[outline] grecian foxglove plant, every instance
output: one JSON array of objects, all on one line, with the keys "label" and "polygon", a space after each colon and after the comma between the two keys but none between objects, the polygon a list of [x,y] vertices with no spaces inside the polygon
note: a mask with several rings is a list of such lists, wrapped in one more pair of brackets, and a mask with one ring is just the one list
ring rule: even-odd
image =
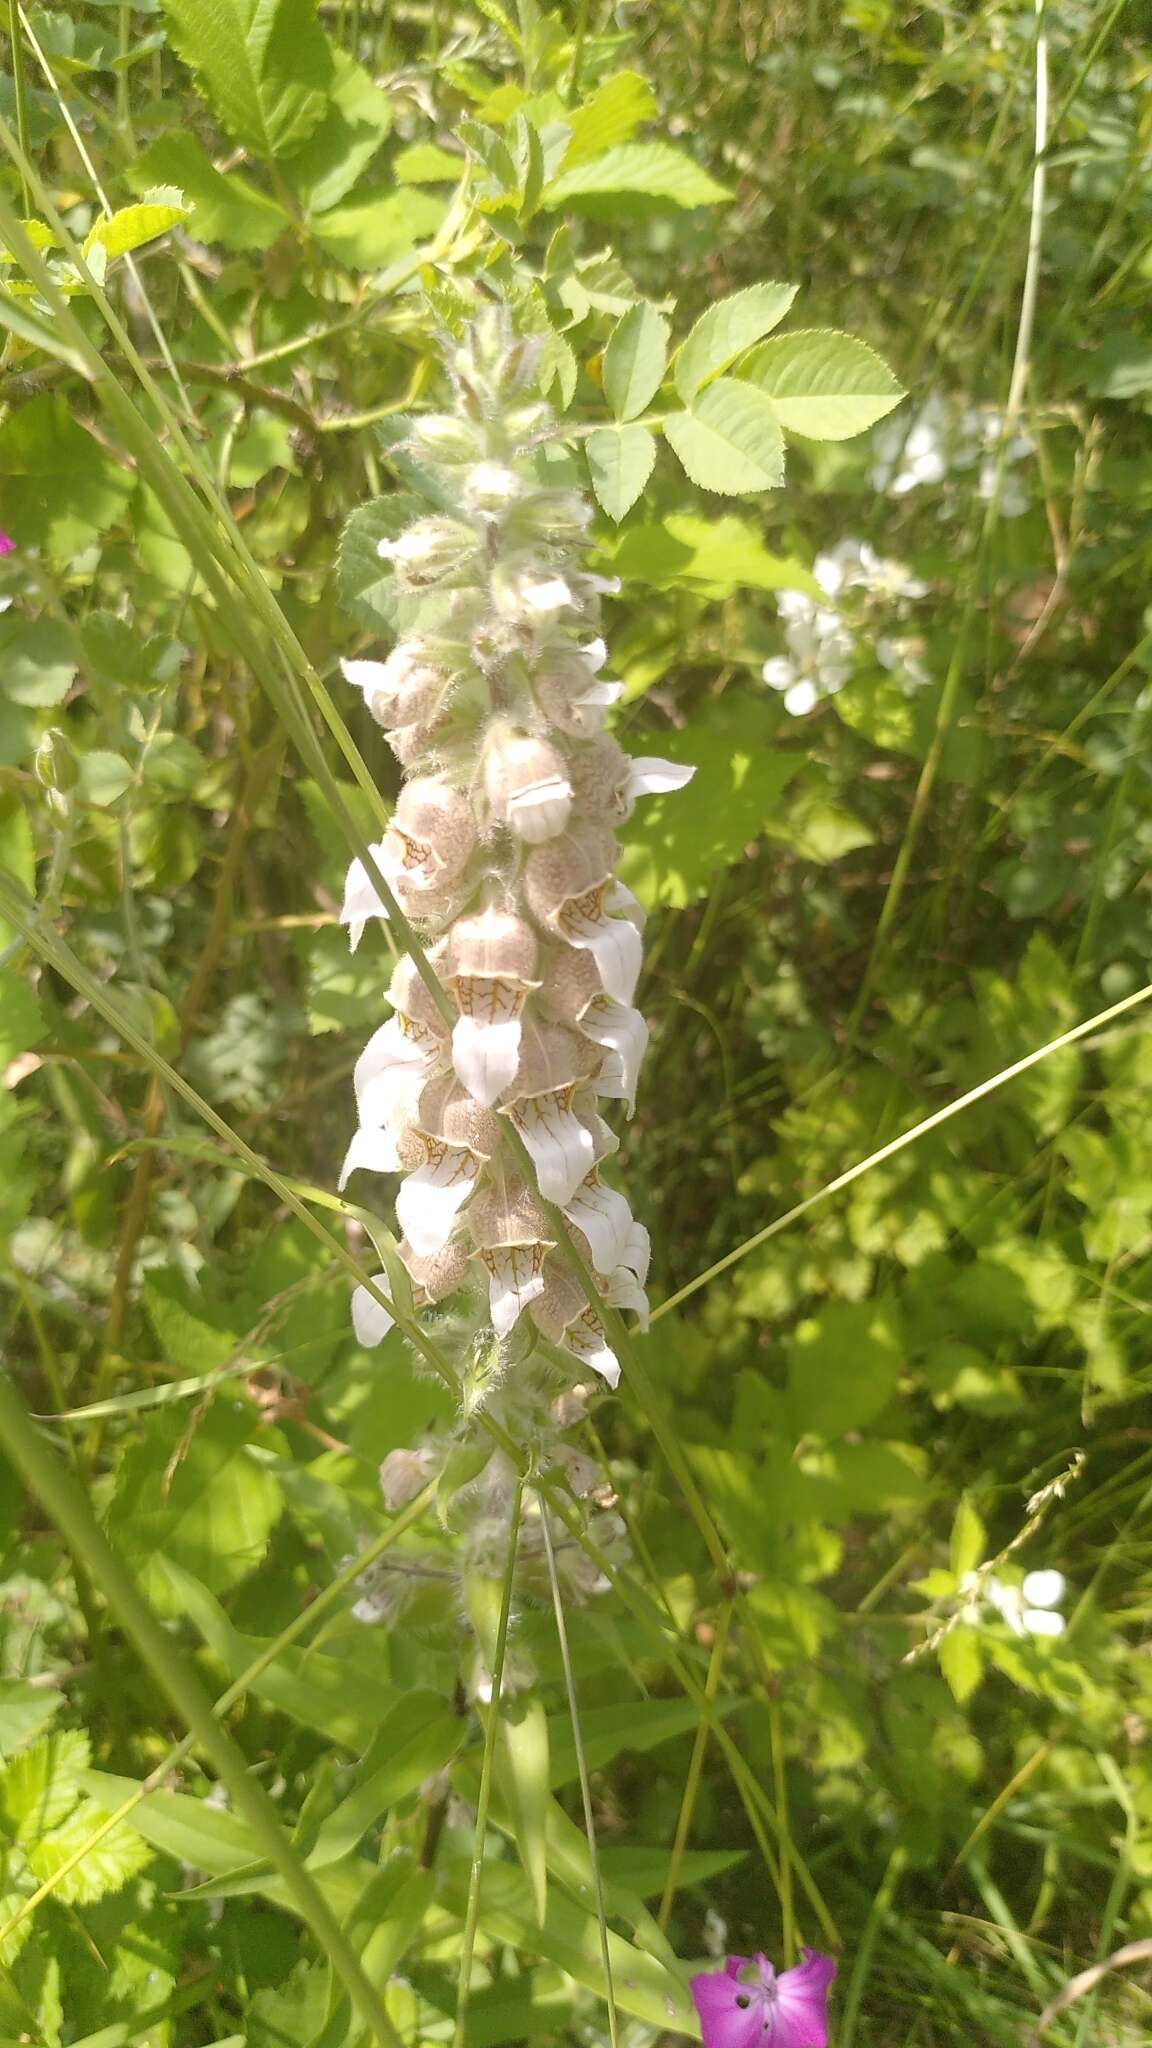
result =
[{"label": "grecian foxglove plant", "polygon": [[[618,1141],[599,1105],[632,1112],[649,1031],[634,1001],[641,966],[643,910],[617,876],[617,830],[643,794],[679,788],[693,771],[659,759],[632,759],[603,728],[622,685],[606,679],[599,604],[612,585],[583,566],[591,510],[579,493],[549,478],[544,450],[554,447],[551,411],[533,394],[537,352],[492,311],[448,358],[457,409],[415,421],[405,453],[434,489],[437,507],[378,544],[394,578],[399,638],[386,659],[343,662],[406,772],[392,821],[370,855],[424,945],[440,1000],[409,956],[400,958],[387,989],[388,1014],[355,1064],[357,1121],[340,1182],[357,1170],[398,1176],[399,1253],[420,1309],[449,1305],[437,1334],[451,1348],[472,1404],[498,1404],[506,1420],[554,1412],[557,1393],[592,1373],[614,1387],[621,1369],[598,1306],[564,1256],[567,1233],[602,1301],[646,1320],[649,1235],[610,1176]],[[342,914],[355,948],[369,920],[389,915],[364,861],[352,862]],[[391,1320],[367,1288],[356,1289],[351,1310],[360,1342],[378,1344]]]}]

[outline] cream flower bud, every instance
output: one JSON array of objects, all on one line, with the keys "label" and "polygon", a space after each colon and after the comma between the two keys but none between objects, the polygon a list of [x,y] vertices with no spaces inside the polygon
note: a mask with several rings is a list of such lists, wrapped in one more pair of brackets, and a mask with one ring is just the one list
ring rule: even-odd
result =
[{"label": "cream flower bud", "polygon": [[572,805],[573,791],[562,756],[545,740],[528,734],[508,732],[497,734],[490,742],[485,763],[485,789],[495,817],[508,825],[518,838],[534,846],[552,838],[565,829]]},{"label": "cream flower bud", "polygon": [[512,980],[532,988],[538,957],[538,942],[527,921],[509,912],[490,908],[480,914],[461,920],[450,933],[446,956],[446,974],[450,977],[477,977]]},{"label": "cream flower bud", "polygon": [[[437,1039],[444,1037],[448,1029],[436,1000],[424,981],[414,961],[405,954],[396,963],[387,992],[387,1000],[408,1021],[422,1026]],[[429,965],[436,971],[442,967],[444,955],[442,947],[429,949],[427,957]]]},{"label": "cream flower bud", "polygon": [[463,489],[464,501],[470,509],[483,515],[498,515],[521,496],[524,486],[522,480],[515,470],[508,465],[493,461],[481,461],[469,470],[464,480]]},{"label": "cream flower bud", "polygon": [[577,815],[610,825],[623,821],[627,814],[627,796],[631,759],[612,738],[602,735],[571,751],[569,770]]},{"label": "cream flower bud", "polygon": [[385,1507],[390,1512],[396,1512],[409,1504],[432,1480],[444,1462],[443,1454],[426,1445],[415,1449],[398,1448],[388,1453],[380,1466],[379,1479]]},{"label": "cream flower bud", "polygon": [[595,1047],[562,1025],[531,1022],[525,1032],[517,1076],[507,1092],[500,1110],[519,1132],[532,1159],[541,1193],[547,1200],[567,1204],[596,1162],[596,1138],[589,1118],[579,1115],[573,1103],[577,1091],[599,1064]]},{"label": "cream flower bud", "polygon": [[544,1284],[541,1294],[531,1305],[532,1320],[544,1336],[554,1343],[559,1343],[567,1326],[581,1313],[587,1304],[584,1290],[575,1273],[560,1260],[558,1252],[549,1255],[544,1268]]},{"label": "cream flower bud", "polygon": [[420,1297],[428,1303],[435,1304],[463,1287],[474,1272],[470,1245],[465,1238],[454,1238],[434,1256],[421,1258],[405,1240],[399,1245],[399,1254]]},{"label": "cream flower bud", "polygon": [[452,414],[427,414],[415,420],[409,437],[415,453],[439,464],[459,464],[476,462],[483,448],[484,438],[482,431],[477,425]]},{"label": "cream flower bud", "polygon": [[458,877],[470,861],[476,845],[476,827],[471,805],[466,795],[445,781],[424,777],[407,782],[400,793],[393,819],[393,831],[404,840],[406,849],[403,864],[409,880],[419,886],[441,885]]},{"label": "cream flower bud", "polygon": [[[631,915],[628,895],[614,879],[616,846],[611,834],[595,826],[577,826],[534,852],[527,863],[525,888],[529,906],[550,932],[570,945],[592,952],[604,991],[622,1004],[630,1005],[641,965],[641,940]],[[612,914],[623,907],[625,916]]]},{"label": "cream flower bud", "polygon": [[440,517],[431,517],[417,522],[394,540],[385,538],[378,543],[377,551],[381,558],[390,561],[402,586],[414,590],[426,588],[462,571],[475,558],[477,537],[467,524]]},{"label": "cream flower bud", "polygon": [[361,691],[366,705],[374,718],[383,726],[402,726],[415,721],[431,719],[438,709],[449,683],[449,675],[431,659],[420,640],[415,638],[399,642],[384,662],[363,659],[341,661],[341,668],[346,680]]},{"label": "cream flower bud", "polygon": [[538,985],[533,977],[539,947],[528,923],[510,913],[491,908],[478,915],[458,921],[449,936],[445,974],[461,1013],[452,1035],[452,1060],[459,1080],[481,1106],[491,1107],[516,1076],[521,1036],[521,1018],[528,995]]},{"label": "cream flower bud", "polygon": [[493,602],[502,616],[521,626],[538,628],[550,625],[562,612],[573,609],[577,601],[570,583],[565,577],[544,567],[536,561],[528,561],[512,567],[500,565],[493,573],[491,584]]},{"label": "cream flower bud", "polygon": [[508,1182],[482,1190],[469,1209],[468,1224],[477,1255],[488,1271],[490,1307],[493,1326],[499,1336],[507,1336],[526,1307],[544,1291],[544,1257],[555,1241],[548,1235],[546,1220],[535,1198],[522,1183]]}]

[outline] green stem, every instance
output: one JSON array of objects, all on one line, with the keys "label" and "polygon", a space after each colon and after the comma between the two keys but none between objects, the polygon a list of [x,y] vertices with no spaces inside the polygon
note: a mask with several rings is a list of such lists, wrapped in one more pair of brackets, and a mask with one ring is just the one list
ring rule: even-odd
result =
[{"label": "green stem", "polygon": [[[697,1728],[663,1892],[656,1919],[661,1930],[666,1931],[679,1881],[680,1870],[691,1827],[710,1729],[709,1720],[701,1719]],[[711,1706],[715,1702],[732,1616],[732,1603],[728,1600],[722,1610],[716,1628],[705,1686],[705,1697]]]},{"label": "green stem", "polygon": [[[22,158],[26,161],[30,151],[30,146],[25,65],[24,37],[18,0],[9,0],[9,23],[17,133]],[[30,193],[23,162],[19,169],[24,217],[30,217]]]},{"label": "green stem", "polygon": [[518,1479],[511,1508],[509,1545],[501,1591],[501,1601],[490,1665],[491,1697],[486,1720],[470,1873],[458,1977],[457,2007],[452,2048],[464,2048],[474,1952],[479,1922],[481,1887],[496,1745],[499,1730],[503,1677],[520,1522],[523,1482]]},{"label": "green stem", "polygon": [[192,1737],[218,1773],[239,1816],[247,1823],[262,1853],[279,1874],[291,1901],[343,1982],[355,2010],[381,2048],[402,2048],[400,2038],[355,1952],[310,1873],[302,1865],[282,1827],[273,1800],[250,1771],[247,1760],[214,1715],[211,1702],[187,1660],[159,1622],[96,1519],[87,1498],[37,1430],[10,1378],[0,1378],[0,1444],[58,1527],[80,1568],[93,1580],[153,1677],[183,1718]]},{"label": "green stem", "polygon": [[605,1985],[611,2048],[618,2048],[619,2033],[602,1877],[597,1849],[589,1772],[582,1737],[578,1703],[563,1604],[549,1522],[548,1502],[541,1496],[539,1500],[541,1526],[568,1702],[592,1875]]}]

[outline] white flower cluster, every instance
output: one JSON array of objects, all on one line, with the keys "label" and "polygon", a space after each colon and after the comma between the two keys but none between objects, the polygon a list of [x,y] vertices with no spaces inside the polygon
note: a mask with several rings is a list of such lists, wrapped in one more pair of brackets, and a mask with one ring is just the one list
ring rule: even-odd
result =
[{"label": "white flower cluster", "polygon": [[[783,694],[784,708],[793,716],[806,716],[822,700],[837,693],[851,677],[858,643],[855,615],[847,593],[856,592],[888,604],[924,596],[928,587],[898,563],[881,559],[869,544],[848,537],[815,559],[812,572],[821,594],[819,599],[800,591],[781,590],[776,597],[788,651],[763,663],[762,677],[769,687]],[[905,640],[885,635],[874,644],[874,651],[885,667],[898,671],[914,687],[930,679]]]},{"label": "white flower cluster", "polygon": [[[358,1119],[340,1184],[356,1169],[403,1176],[395,1205],[417,1304],[436,1304],[472,1282],[484,1282],[486,1318],[506,1360],[529,1355],[541,1338],[615,1385],[620,1369],[600,1317],[564,1258],[544,1203],[555,1205],[605,1301],[645,1318],[649,1237],[603,1169],[619,1143],[596,1106],[603,1099],[633,1109],[648,1028],[633,1002],[641,963],[642,907],[617,878],[616,829],[644,793],[676,790],[692,773],[670,761],[630,758],[602,728],[622,685],[601,679],[607,651],[598,631],[600,598],[612,586],[580,567],[589,510],[582,496],[543,477],[537,450],[552,416],[530,393],[533,353],[494,323],[477,329],[451,363],[458,410],[415,422],[409,452],[436,477],[447,512],[416,519],[379,547],[394,572],[401,637],[387,659],[343,663],[407,773],[390,825],[371,858],[425,944],[441,999],[404,956],[386,991],[392,1014],[372,1036],[354,1069]],[[355,947],[368,920],[389,914],[364,863],[351,864],[342,915]],[[364,1287],[353,1296],[354,1325],[363,1344],[378,1343],[390,1324],[382,1308]]]},{"label": "white flower cluster", "polygon": [[998,505],[1001,517],[1018,517],[1028,508],[1029,496],[1020,478],[1013,473],[1014,465],[1035,453],[1031,436],[1017,429],[1004,441],[1004,414],[994,406],[955,408],[939,395],[932,395],[910,422],[904,415],[891,419],[877,430],[873,442],[874,463],[871,478],[874,488],[888,495],[900,497],[922,485],[938,485],[957,475],[966,482],[974,469],[977,496],[986,503],[995,495],[997,472],[1004,464]]},{"label": "white flower cluster", "polygon": [[993,1574],[983,1584],[984,1599],[1017,1637],[1032,1636],[1055,1638],[1064,1633],[1066,1625],[1063,1615],[1058,1611],[1066,1590],[1065,1578],[1057,1569],[1041,1568],[1027,1573],[1019,1584],[1006,1583]]}]

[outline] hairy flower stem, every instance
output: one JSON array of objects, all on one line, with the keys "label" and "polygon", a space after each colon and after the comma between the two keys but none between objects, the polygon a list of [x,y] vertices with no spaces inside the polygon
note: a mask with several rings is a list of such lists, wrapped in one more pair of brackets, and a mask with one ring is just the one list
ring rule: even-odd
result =
[{"label": "hairy flower stem", "polygon": [[614,1992],[611,1955],[602,1879],[598,1853],[589,1773],[581,1729],[578,1702],[561,1590],[545,1504],[542,1499],[541,1525],[543,1532],[557,1633],[563,1669],[579,1779],[584,1820],[593,1880],[594,1898],[599,1930],[611,2048],[618,2048],[618,2021]]},{"label": "hairy flower stem", "polygon": [[523,1481],[517,1481],[510,1513],[508,1547],[500,1595],[500,1605],[490,1657],[490,1695],[484,1725],[484,1738],[467,1899],[458,1974],[457,2007],[452,2048],[464,2048],[474,1953],[479,1921],[481,1888],[496,1746],[499,1732],[508,1633],[520,1527]]}]

